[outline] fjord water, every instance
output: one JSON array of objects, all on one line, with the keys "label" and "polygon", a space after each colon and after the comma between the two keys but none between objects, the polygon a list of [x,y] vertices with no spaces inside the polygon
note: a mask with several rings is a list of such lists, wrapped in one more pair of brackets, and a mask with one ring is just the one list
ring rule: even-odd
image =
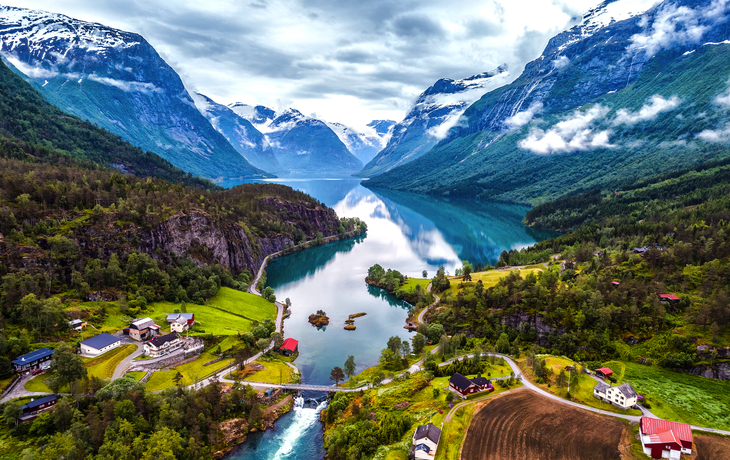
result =
[{"label": "fjord water", "polygon": [[[329,375],[334,366],[342,367],[349,354],[354,356],[358,372],[377,363],[389,337],[397,335],[404,339],[411,335],[403,328],[410,306],[381,290],[367,285],[364,280],[369,267],[376,263],[386,268],[394,268],[409,276],[420,278],[426,269],[430,278],[441,264],[452,274],[465,258],[474,264],[497,263],[500,251],[525,247],[552,235],[525,227],[521,222],[528,208],[502,204],[447,201],[428,197],[368,190],[354,180],[276,180],[311,195],[336,211],[339,217],[358,217],[368,224],[366,235],[309,249],[273,260],[267,267],[268,284],[274,288],[278,299],[291,298],[293,315],[284,322],[284,336],[299,340],[299,356],[295,363],[302,373],[302,383],[330,385]],[[315,413],[321,410],[299,406],[277,422],[275,431],[254,434],[231,458],[238,459],[323,459],[321,426]],[[319,329],[308,324],[307,317],[318,310],[324,310],[330,318],[330,325]],[[353,313],[367,313],[355,321],[356,331],[344,331],[345,320]]]}]

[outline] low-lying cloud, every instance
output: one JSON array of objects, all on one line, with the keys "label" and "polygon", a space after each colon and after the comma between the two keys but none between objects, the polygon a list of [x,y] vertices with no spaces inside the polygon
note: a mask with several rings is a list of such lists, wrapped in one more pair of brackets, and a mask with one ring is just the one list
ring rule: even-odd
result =
[{"label": "low-lying cloud", "polygon": [[724,128],[717,130],[704,130],[698,134],[696,137],[705,141],[714,143],[721,142],[725,142],[730,140],[730,124],[726,124]]},{"label": "low-lying cloud", "polygon": [[703,36],[711,27],[714,22],[724,18],[727,8],[728,0],[714,0],[709,7],[699,7],[695,9],[670,3],[665,3],[654,12],[653,18],[650,17],[651,12],[644,16],[640,24],[645,30],[631,37],[630,51],[643,51],[647,57],[651,57],[661,50],[670,48],[676,45],[698,44]]},{"label": "low-lying cloud", "polygon": [[504,122],[508,129],[516,129],[521,127],[529,123],[534,117],[538,113],[542,110],[543,106],[542,102],[533,102],[526,111],[519,112],[508,118]]},{"label": "low-lying cloud", "polygon": [[519,147],[537,154],[545,155],[555,153],[566,153],[576,151],[583,151],[588,149],[613,147],[609,141],[611,130],[596,130],[594,125],[605,117],[609,109],[598,104],[585,111],[576,110],[565,119],[547,130],[543,130],[539,128],[532,128],[527,138],[519,142]]},{"label": "low-lying cloud", "polygon": [[637,112],[632,112],[626,109],[621,109],[616,112],[616,116],[613,121],[614,126],[623,124],[631,125],[636,123],[655,119],[661,113],[672,110],[682,102],[677,96],[673,96],[667,99],[659,95],[655,95],[650,98],[648,103],[643,105]]}]

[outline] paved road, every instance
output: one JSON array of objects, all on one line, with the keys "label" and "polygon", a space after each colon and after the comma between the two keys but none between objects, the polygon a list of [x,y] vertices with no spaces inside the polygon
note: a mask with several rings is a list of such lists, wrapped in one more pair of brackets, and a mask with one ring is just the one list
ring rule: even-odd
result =
[{"label": "paved road", "polygon": [[143,343],[134,341],[137,346],[137,350],[122,360],[115,369],[114,374],[113,372],[112,381],[122,377],[130,367],[134,359],[144,354]]},{"label": "paved road", "polygon": [[[425,323],[424,318],[426,312],[440,301],[440,297],[435,294],[433,294],[435,301],[431,304],[423,309],[418,315],[417,320],[418,323]],[[427,285],[427,292],[431,291],[432,284]]]},{"label": "paved road", "polygon": [[[35,377],[31,372],[29,375],[23,375],[18,383],[14,386],[12,390],[5,395],[0,401],[2,403],[12,399],[31,396],[47,396],[49,393],[35,392],[25,390],[25,384],[30,380]],[[51,374],[48,373],[42,374],[47,377]]]}]

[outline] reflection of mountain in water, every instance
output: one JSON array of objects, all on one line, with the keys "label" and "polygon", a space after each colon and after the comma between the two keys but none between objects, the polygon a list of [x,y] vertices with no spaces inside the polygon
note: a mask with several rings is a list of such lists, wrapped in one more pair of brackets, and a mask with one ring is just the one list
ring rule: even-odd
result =
[{"label": "reflection of mountain in water", "polygon": [[[269,275],[267,279],[267,285],[276,288],[283,284],[297,281],[308,276],[313,275],[335,257],[336,253],[345,253],[351,251],[355,245],[361,242],[366,238],[366,233],[357,237],[335,242],[329,243],[294,253],[282,258],[273,259],[269,264],[267,268]],[[286,264],[281,267],[280,264]]]},{"label": "reflection of mountain in water", "polygon": [[522,206],[494,203],[448,201],[433,197],[381,190],[374,193],[382,200],[389,212],[391,220],[398,224],[409,239],[414,250],[430,263],[439,264],[447,262],[431,260],[424,256],[427,252],[434,230],[440,232],[445,240],[458,252],[460,259],[476,263],[495,265],[502,250],[519,249],[550,237],[555,233],[536,230],[523,225],[521,221],[528,208]]},{"label": "reflection of mountain in water", "polygon": [[224,181],[217,184],[227,188],[244,183],[270,183],[272,182],[288,186],[292,188],[303,192],[315,198],[330,208],[344,199],[348,194],[352,190],[359,185],[360,180],[340,179],[305,179],[281,178],[274,181],[251,180],[233,181]]}]

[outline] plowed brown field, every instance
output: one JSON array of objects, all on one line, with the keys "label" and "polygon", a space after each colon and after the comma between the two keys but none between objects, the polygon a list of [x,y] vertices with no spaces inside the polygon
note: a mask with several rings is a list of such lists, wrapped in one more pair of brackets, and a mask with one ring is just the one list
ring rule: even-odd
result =
[{"label": "plowed brown field", "polygon": [[730,459],[730,439],[704,435],[696,435],[694,438],[694,442],[698,455],[696,460],[725,460]]},{"label": "plowed brown field", "polygon": [[555,402],[529,391],[523,391],[501,397],[481,407],[472,420],[467,432],[461,454],[461,460],[505,460],[528,459],[553,460],[616,460],[622,458],[619,446],[625,436],[626,424],[611,417],[594,415],[588,412]]}]

